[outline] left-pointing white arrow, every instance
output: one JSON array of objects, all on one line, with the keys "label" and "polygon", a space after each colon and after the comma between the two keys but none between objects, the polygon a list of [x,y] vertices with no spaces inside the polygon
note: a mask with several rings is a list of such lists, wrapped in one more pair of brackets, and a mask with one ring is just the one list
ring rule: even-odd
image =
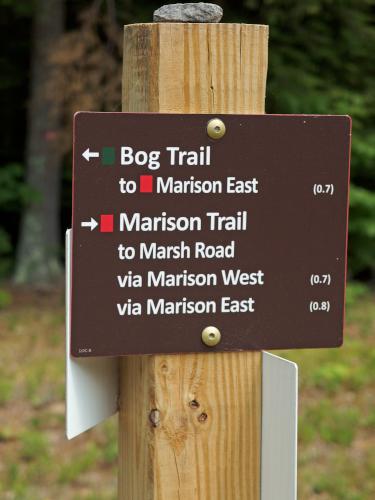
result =
[{"label": "left-pointing white arrow", "polygon": [[93,231],[98,225],[98,223],[95,219],[91,217],[90,221],[85,221],[81,222],[81,227],[90,227],[91,231]]},{"label": "left-pointing white arrow", "polygon": [[82,154],[83,157],[88,161],[90,161],[90,158],[95,158],[99,157],[99,152],[90,152],[90,150],[88,147]]}]

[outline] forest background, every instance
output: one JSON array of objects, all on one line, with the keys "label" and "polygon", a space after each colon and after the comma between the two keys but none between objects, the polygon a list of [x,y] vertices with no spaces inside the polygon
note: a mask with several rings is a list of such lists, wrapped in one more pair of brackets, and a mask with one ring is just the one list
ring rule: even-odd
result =
[{"label": "forest background", "polygon": [[[61,278],[63,265],[63,234],[70,225],[71,209],[71,132],[72,114],[77,110],[115,111],[120,110],[122,42],[122,24],[151,20],[153,10],[160,4],[142,0],[43,0],[0,0],[1,38],[2,53],[0,60],[0,102],[2,130],[0,137],[0,277],[11,277],[17,283],[43,286],[53,284]],[[221,1],[225,14],[224,21],[263,23],[270,24],[270,53],[266,108],[268,113],[301,113],[350,114],[353,119],[353,144],[351,178],[349,249],[349,278],[370,283],[374,280],[375,264],[375,130],[375,0],[243,0]]]}]

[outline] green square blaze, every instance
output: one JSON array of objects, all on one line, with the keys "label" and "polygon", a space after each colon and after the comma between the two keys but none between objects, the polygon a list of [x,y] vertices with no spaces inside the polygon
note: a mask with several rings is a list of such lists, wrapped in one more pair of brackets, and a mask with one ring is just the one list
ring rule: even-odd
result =
[{"label": "green square blaze", "polygon": [[113,147],[103,147],[102,152],[102,165],[108,166],[110,165],[114,165],[115,163],[115,148]]}]

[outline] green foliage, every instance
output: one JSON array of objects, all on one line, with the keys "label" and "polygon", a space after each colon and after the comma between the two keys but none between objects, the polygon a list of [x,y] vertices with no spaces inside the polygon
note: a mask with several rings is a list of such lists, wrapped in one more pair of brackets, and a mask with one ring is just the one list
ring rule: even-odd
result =
[{"label": "green foliage", "polygon": [[347,284],[346,293],[346,305],[348,309],[355,304],[359,300],[366,297],[369,293],[369,289],[364,283],[352,281]]},{"label": "green foliage", "polygon": [[6,274],[10,267],[11,261],[12,250],[13,250],[9,235],[4,229],[0,227],[0,277]]},{"label": "green foliage", "polygon": [[350,488],[350,482],[348,478],[344,476],[340,476],[339,479],[335,476],[328,473],[324,473],[315,479],[314,483],[313,490],[317,495],[321,495],[325,493],[329,494],[329,498],[335,499],[346,500],[364,500],[365,497],[359,492],[353,491]]},{"label": "green foliage", "polygon": [[13,12],[16,16],[27,17],[31,16],[35,8],[36,3],[35,0],[0,0],[0,7],[9,8],[11,12]]},{"label": "green foliage", "polygon": [[[375,430],[375,408],[368,416],[365,420],[364,423],[364,425],[374,430]],[[374,464],[375,466],[375,463]]]},{"label": "green foliage", "polygon": [[12,394],[13,386],[12,382],[8,379],[6,379],[1,373],[0,375],[0,407],[4,406],[11,398]]},{"label": "green foliage", "polygon": [[328,400],[324,400],[314,405],[305,412],[304,417],[300,422],[300,438],[308,442],[319,437],[324,441],[328,443],[332,443],[344,446],[350,446],[355,436],[359,421],[359,413],[357,409],[353,408],[336,408],[334,404]]},{"label": "green foliage", "polygon": [[[24,173],[23,168],[20,164],[12,163],[0,167],[0,211],[7,216],[20,213],[27,202],[33,198],[31,189],[27,187],[23,179]],[[6,228],[0,226],[0,277],[4,275],[9,270],[14,252],[13,246],[11,241],[10,232],[13,229],[11,224],[8,224]],[[1,307],[1,296],[0,298],[0,309]],[[3,218],[5,222],[6,217]]]},{"label": "green foliage", "polygon": [[9,163],[11,164],[3,165],[0,169],[0,207],[2,211],[7,212],[21,211],[25,204],[35,198],[35,194],[33,197],[32,191],[25,183],[23,178],[24,176],[24,167],[17,163]]},{"label": "green foliage", "polygon": [[47,364],[44,359],[30,365],[30,368],[25,386],[27,400],[35,407],[37,407],[50,402],[59,397],[64,397],[65,392],[65,388],[59,379],[61,369],[64,365],[63,359],[60,359],[52,364]]},{"label": "green foliage", "polygon": [[350,380],[351,378],[351,372],[350,368],[345,364],[341,364],[337,363],[335,364],[328,364],[318,367],[314,374],[314,382],[317,387],[326,389],[329,392],[336,392],[340,388],[342,384]]},{"label": "green foliage", "polygon": [[118,451],[117,426],[115,426],[113,420],[109,420],[103,425],[106,441],[102,449],[102,453],[103,459],[106,463],[111,464],[116,464],[118,457]]},{"label": "green foliage", "polygon": [[13,498],[16,500],[27,500],[27,485],[22,476],[19,465],[15,463],[13,463],[8,466],[7,475],[7,479],[12,492],[14,494]]},{"label": "green foliage", "polygon": [[64,464],[61,468],[59,476],[59,481],[62,483],[70,483],[74,481],[80,477],[83,473],[87,471],[96,464],[100,456],[100,452],[97,446],[93,443],[88,446],[85,452],[83,452],[80,456],[76,457],[74,461]]},{"label": "green foliage", "polygon": [[364,362],[362,368],[356,369],[355,367],[351,366],[344,362],[339,363],[326,364],[316,368],[312,375],[312,377],[314,384],[317,388],[324,388],[326,392],[331,394],[339,392],[344,387],[353,391],[359,390],[363,386],[371,379],[371,375],[368,371],[368,365]]},{"label": "green foliage", "polygon": [[[310,0],[302,2],[297,0],[244,0],[241,15],[246,14],[249,22],[261,22],[270,25],[269,75],[267,90],[267,113],[299,113],[350,114],[353,120],[353,131],[351,177],[352,182],[349,236],[349,267],[352,276],[370,276],[374,274],[375,263],[375,94],[373,90],[375,86],[375,53],[373,49],[375,42],[374,1],[343,0],[339,2],[327,0]],[[234,19],[239,15],[227,1],[224,8]]]},{"label": "green foliage", "polygon": [[352,271],[354,274],[366,269],[373,269],[375,262],[375,194],[372,192],[362,187],[353,186],[351,188],[350,208],[351,212],[350,238],[351,243],[349,247],[349,254]]},{"label": "green foliage", "polygon": [[42,458],[47,458],[49,455],[49,449],[47,440],[44,434],[36,430],[31,429],[24,432],[21,437],[21,455],[22,459],[27,460],[39,460]]},{"label": "green foliage", "polygon": [[12,298],[11,294],[7,291],[0,288],[0,310],[3,309],[7,308],[12,302]]}]

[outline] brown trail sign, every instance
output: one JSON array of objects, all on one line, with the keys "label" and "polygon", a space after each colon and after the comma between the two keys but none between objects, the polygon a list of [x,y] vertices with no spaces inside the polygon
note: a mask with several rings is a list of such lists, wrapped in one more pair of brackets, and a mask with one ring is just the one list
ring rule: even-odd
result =
[{"label": "brown trail sign", "polygon": [[201,22],[220,19],[221,8],[206,4],[187,4],[165,7],[154,15],[161,21],[199,20],[199,23],[166,22],[125,26],[124,48],[123,113],[78,113],[74,121],[74,176],[73,247],[68,233],[68,281],[67,336],[68,436],[73,437],[119,409],[119,500],[296,500],[297,367],[259,349],[338,346],[342,341],[345,281],[349,168],[350,120],[347,116],[264,116],[267,63],[268,26]]},{"label": "brown trail sign", "polygon": [[133,114],[119,113],[78,113],[75,118],[74,161],[72,330],[72,354],[78,356],[117,355],[207,351],[211,348],[202,343],[201,333],[209,324],[219,329],[222,337],[215,350],[233,350],[339,346],[342,340],[346,260],[350,126],[350,118],[342,116],[219,115],[225,135],[213,140],[206,131],[212,115]]}]

